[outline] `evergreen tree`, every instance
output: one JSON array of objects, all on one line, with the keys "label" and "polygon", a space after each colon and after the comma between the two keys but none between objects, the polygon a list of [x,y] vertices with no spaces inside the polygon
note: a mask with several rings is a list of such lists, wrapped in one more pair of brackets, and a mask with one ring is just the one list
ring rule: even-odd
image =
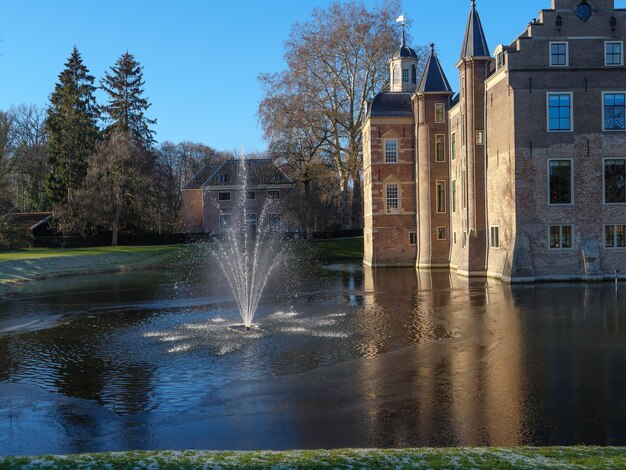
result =
[{"label": "evergreen tree", "polygon": [[155,124],[156,120],[148,119],[145,115],[145,111],[150,107],[150,103],[143,95],[144,91],[143,68],[129,52],[125,52],[105,76],[101,81],[101,88],[108,94],[109,100],[107,105],[102,108],[108,116],[110,123],[106,130],[107,136],[117,132],[128,134],[137,143],[147,149],[152,147],[154,143],[154,132],[149,126]]},{"label": "evergreen tree", "polygon": [[89,155],[93,153],[99,138],[98,120],[99,112],[94,95],[95,90],[94,79],[83,62],[79,52],[75,46],[71,55],[59,76],[59,80],[50,98],[50,105],[47,112],[46,128],[48,137],[48,161],[50,168],[46,181],[46,192],[53,203],[65,204],[71,192],[79,188],[86,174]]}]

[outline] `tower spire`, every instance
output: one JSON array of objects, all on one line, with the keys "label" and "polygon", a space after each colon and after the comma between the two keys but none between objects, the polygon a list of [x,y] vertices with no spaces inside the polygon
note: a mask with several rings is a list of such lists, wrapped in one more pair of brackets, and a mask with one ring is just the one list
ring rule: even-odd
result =
[{"label": "tower spire", "polygon": [[466,27],[460,59],[471,57],[489,57],[490,55],[485,35],[476,6],[476,0],[471,0],[471,9]]},{"label": "tower spire", "polygon": [[401,43],[401,47],[406,47],[405,29],[406,21],[404,14],[401,14],[396,20],[396,22],[400,23],[402,28]]}]

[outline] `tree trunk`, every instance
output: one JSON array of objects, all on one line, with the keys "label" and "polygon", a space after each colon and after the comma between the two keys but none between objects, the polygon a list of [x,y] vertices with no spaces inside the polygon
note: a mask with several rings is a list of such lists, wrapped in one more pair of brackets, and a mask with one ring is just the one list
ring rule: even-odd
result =
[{"label": "tree trunk", "polygon": [[112,239],[111,246],[118,246],[118,237],[121,215],[122,209],[122,205],[118,204],[115,211],[114,220],[112,226]]}]

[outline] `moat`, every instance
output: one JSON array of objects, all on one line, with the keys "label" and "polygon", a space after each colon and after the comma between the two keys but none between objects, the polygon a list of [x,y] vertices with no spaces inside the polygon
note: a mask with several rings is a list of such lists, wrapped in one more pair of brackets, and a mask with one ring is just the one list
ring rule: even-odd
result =
[{"label": "moat", "polygon": [[254,320],[263,328],[244,335],[227,328],[240,322],[234,301],[228,294],[218,273],[190,275],[184,272],[153,271],[86,276],[43,281],[19,287],[17,294],[0,304],[0,455],[59,453],[137,449],[268,449],[369,447],[561,445],[577,444],[626,445],[626,286],[609,283],[509,286],[486,280],[466,280],[446,272],[418,273],[411,269],[367,269],[355,263],[310,269],[286,286],[280,276],[267,288]]}]

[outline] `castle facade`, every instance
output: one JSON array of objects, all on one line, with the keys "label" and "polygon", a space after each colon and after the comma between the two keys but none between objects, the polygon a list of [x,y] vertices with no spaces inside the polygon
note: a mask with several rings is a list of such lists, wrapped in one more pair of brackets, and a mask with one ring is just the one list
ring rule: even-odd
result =
[{"label": "castle facade", "polygon": [[457,69],[460,91],[454,94],[432,45],[420,79],[416,76],[420,58],[404,41],[390,59],[390,90],[378,94],[368,105],[368,117],[363,129],[365,266],[415,266],[420,269],[449,268],[465,276],[490,276],[510,282],[561,280],[596,280],[626,276],[626,129],[625,125],[626,69],[624,58],[624,39],[626,35],[626,10],[615,8],[614,0],[552,0],[551,8],[543,10],[510,45],[499,45],[491,55],[474,0],[472,2]]}]

